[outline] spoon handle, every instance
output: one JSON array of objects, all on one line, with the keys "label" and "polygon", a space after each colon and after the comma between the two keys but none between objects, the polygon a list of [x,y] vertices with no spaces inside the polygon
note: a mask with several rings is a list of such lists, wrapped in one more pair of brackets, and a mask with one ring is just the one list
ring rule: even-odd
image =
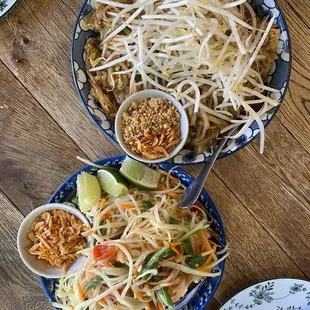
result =
[{"label": "spoon handle", "polygon": [[201,170],[197,176],[184,192],[180,198],[178,207],[184,210],[190,207],[198,198],[201,192],[207,178],[210,172],[212,167],[220,153],[226,143],[230,138],[229,138],[238,128],[233,128],[228,131],[218,144],[217,144],[211,157],[206,163]]}]

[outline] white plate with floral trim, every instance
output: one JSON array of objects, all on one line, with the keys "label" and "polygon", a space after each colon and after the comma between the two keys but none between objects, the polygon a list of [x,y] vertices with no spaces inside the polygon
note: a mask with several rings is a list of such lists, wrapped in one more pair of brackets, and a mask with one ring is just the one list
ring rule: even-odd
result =
[{"label": "white plate with floral trim", "polygon": [[237,294],[225,303],[219,310],[241,310],[245,309],[262,310],[310,310],[310,282],[296,279],[274,279],[255,284],[245,289]]},{"label": "white plate with floral trim", "polygon": [[0,0],[0,19],[7,15],[15,5],[18,1],[19,0]]}]

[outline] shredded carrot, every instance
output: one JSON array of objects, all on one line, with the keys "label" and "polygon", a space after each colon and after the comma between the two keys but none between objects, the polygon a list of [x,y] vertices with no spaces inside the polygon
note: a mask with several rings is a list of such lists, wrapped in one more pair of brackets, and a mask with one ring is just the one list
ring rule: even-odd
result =
[{"label": "shredded carrot", "polygon": [[121,209],[127,210],[125,209],[130,209],[134,208],[134,206],[130,204],[122,204],[120,205]]},{"label": "shredded carrot", "polygon": [[211,236],[215,237],[219,237],[219,234],[213,231],[211,232]]},{"label": "shredded carrot", "polygon": [[102,207],[106,204],[107,200],[103,198],[103,200],[102,198],[98,205],[99,208],[104,208]]},{"label": "shredded carrot", "polygon": [[108,209],[104,209],[100,214],[99,217],[99,221],[104,220],[102,219],[108,218],[111,222],[112,217],[111,213],[108,211],[106,210]]},{"label": "shredded carrot", "polygon": [[214,258],[210,255],[206,261],[199,267],[198,266],[197,270],[202,271],[206,271],[207,267],[213,259]]},{"label": "shredded carrot", "polygon": [[81,300],[84,300],[86,295],[86,293],[79,282],[78,282],[77,286],[78,290]]},{"label": "shredded carrot", "polygon": [[107,306],[108,305],[107,301],[103,298],[98,301],[100,302]]},{"label": "shredded carrot", "polygon": [[133,272],[136,277],[138,274],[137,268],[134,266],[133,267]]},{"label": "shredded carrot", "polygon": [[161,302],[158,302],[157,309],[158,310],[164,310],[164,308]]},{"label": "shredded carrot", "polygon": [[176,247],[171,247],[172,250],[178,255],[182,254],[179,252],[179,251]]},{"label": "shredded carrot", "polygon": [[138,300],[143,301],[143,294],[140,292],[136,292],[134,293],[135,297],[135,298],[140,299]]},{"label": "shredded carrot", "polygon": [[201,256],[205,256],[209,255],[213,252],[212,248],[211,250],[205,251],[201,253]]},{"label": "shredded carrot", "polygon": [[182,242],[171,242],[165,241],[163,242],[165,246],[170,247],[174,247],[178,246],[182,244]]},{"label": "shredded carrot", "polygon": [[217,245],[214,241],[210,240],[208,240],[211,245],[216,245],[217,247]]},{"label": "shredded carrot", "polygon": [[209,241],[205,235],[203,231],[199,231],[198,233],[201,239],[204,246],[205,246],[206,250],[210,250],[212,249],[210,245]]},{"label": "shredded carrot", "polygon": [[180,252],[179,251],[174,244],[167,241],[162,242],[164,243],[164,245],[168,247],[172,250],[178,255],[180,255]]},{"label": "shredded carrot", "polygon": [[175,258],[175,262],[177,263],[181,263],[183,259],[183,255],[181,253],[179,256],[178,254]]},{"label": "shredded carrot", "polygon": [[174,192],[171,192],[169,193],[170,197],[171,197],[175,199],[177,199],[181,196],[180,195]]}]

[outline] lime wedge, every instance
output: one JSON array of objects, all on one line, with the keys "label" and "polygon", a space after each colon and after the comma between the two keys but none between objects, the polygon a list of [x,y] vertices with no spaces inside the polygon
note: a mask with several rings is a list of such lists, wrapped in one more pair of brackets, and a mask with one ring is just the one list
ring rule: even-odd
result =
[{"label": "lime wedge", "polygon": [[160,177],[161,177],[160,173],[137,161],[130,158],[131,157],[126,157],[123,163],[119,172],[122,176],[135,185],[141,188],[148,189],[156,189],[158,185]]},{"label": "lime wedge", "polygon": [[127,181],[122,177],[117,169],[109,167],[107,167],[97,171],[97,177],[101,186],[102,190],[111,195],[115,197],[119,197],[125,195],[128,191]]},{"label": "lime wedge", "polygon": [[77,188],[79,204],[80,210],[83,212],[88,211],[94,207],[99,201],[101,197],[101,191],[99,183],[96,177],[88,173],[84,172],[83,172],[77,176]]}]

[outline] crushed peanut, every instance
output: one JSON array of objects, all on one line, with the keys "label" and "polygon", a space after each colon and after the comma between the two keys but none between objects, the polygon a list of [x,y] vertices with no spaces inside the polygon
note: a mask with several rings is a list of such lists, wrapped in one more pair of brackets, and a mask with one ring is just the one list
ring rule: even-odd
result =
[{"label": "crushed peanut", "polygon": [[72,214],[61,210],[54,210],[50,212],[45,212],[35,218],[30,231],[28,232],[27,237],[33,243],[27,249],[29,253],[36,256],[40,259],[45,260],[45,267],[57,267],[61,268],[64,275],[67,269],[79,255],[76,253],[86,247],[86,239],[80,234],[87,229],[84,224]]},{"label": "crushed peanut", "polygon": [[133,102],[127,111],[122,113],[122,135],[125,143],[131,151],[147,159],[157,159],[167,157],[169,154],[177,145],[181,141],[180,124],[180,115],[175,106],[165,98],[152,98],[139,103]]}]

